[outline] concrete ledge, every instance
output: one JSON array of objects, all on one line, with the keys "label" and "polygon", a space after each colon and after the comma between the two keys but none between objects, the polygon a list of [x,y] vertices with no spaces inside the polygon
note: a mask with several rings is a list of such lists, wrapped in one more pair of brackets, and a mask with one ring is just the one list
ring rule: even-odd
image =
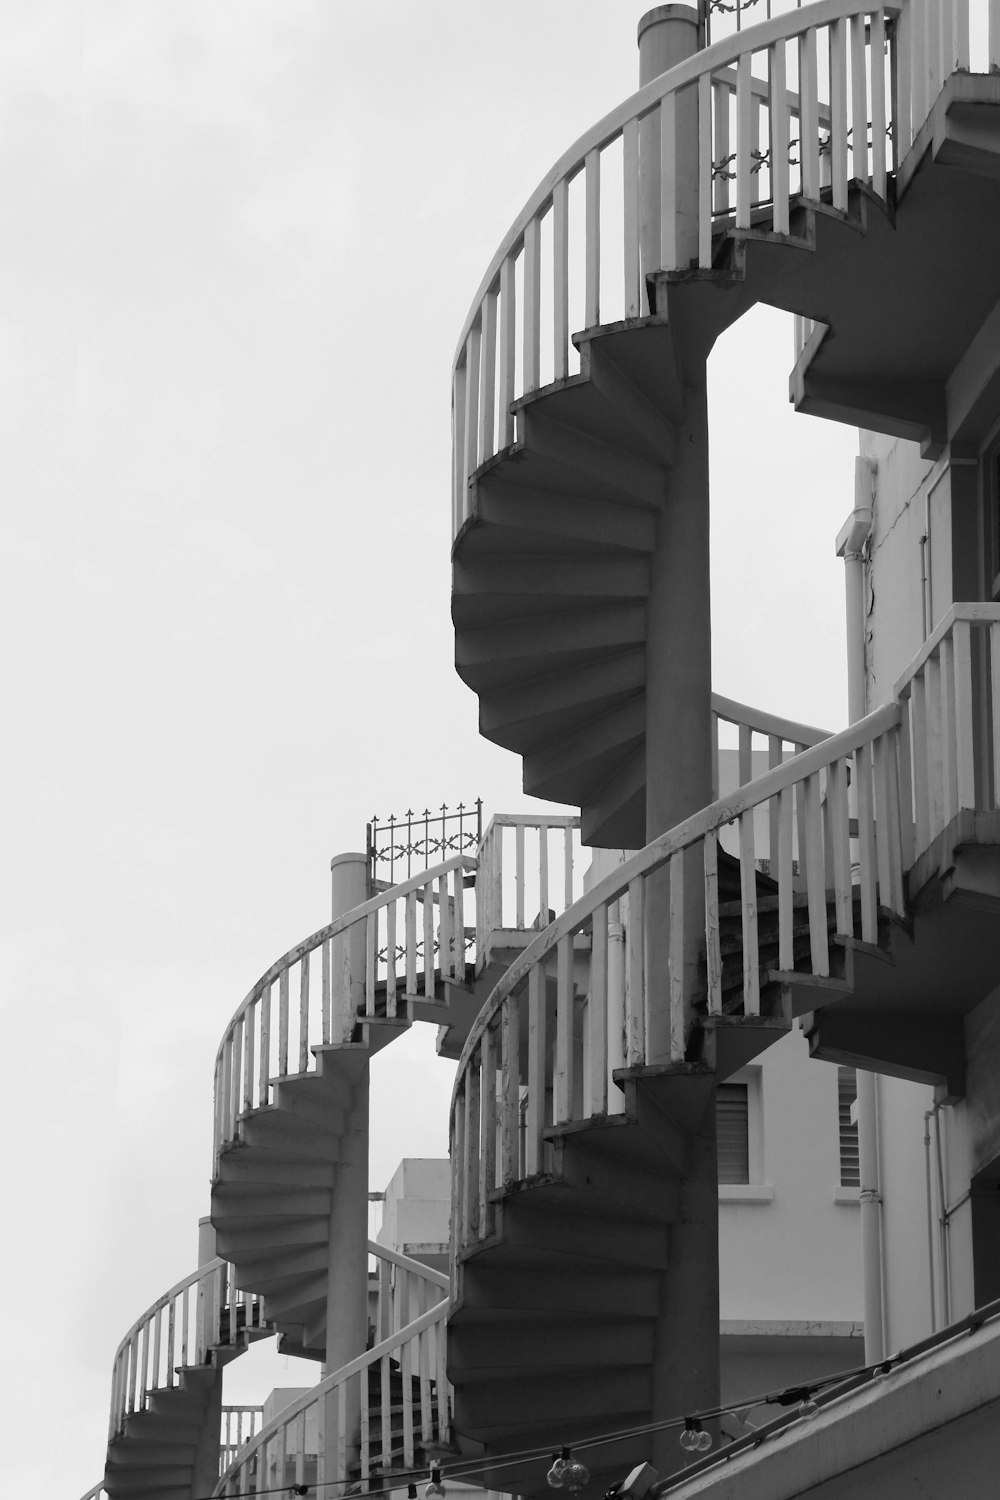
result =
[{"label": "concrete ledge", "polygon": [[719,1203],[768,1203],[774,1200],[774,1187],[769,1184],[751,1184],[720,1184],[718,1188]]},{"label": "concrete ledge", "polygon": [[887,1495],[955,1496],[965,1500],[994,1497],[1000,1458],[1000,1325],[991,1324],[933,1351],[830,1403],[813,1418],[797,1422],[760,1445],[667,1490],[670,1500],[691,1500],[698,1495],[716,1500],[799,1500],[881,1500]]}]

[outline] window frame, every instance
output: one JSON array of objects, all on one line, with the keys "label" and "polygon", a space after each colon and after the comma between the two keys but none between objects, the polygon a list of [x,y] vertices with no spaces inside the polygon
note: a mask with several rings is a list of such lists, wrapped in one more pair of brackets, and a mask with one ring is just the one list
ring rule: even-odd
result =
[{"label": "window frame", "polygon": [[741,1069],[726,1079],[725,1083],[745,1086],[747,1090],[747,1133],[748,1183],[718,1183],[719,1202],[770,1202],[774,1196],[773,1186],[766,1181],[765,1168],[762,1069],[760,1065],[750,1065]]}]

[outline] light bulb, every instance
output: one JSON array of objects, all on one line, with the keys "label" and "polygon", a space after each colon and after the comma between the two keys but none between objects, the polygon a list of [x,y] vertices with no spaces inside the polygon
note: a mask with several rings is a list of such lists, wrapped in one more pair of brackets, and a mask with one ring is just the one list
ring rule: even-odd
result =
[{"label": "light bulb", "polygon": [[798,1416],[801,1418],[809,1418],[815,1415],[819,1409],[817,1404],[811,1395],[807,1395],[800,1403],[798,1409]]},{"label": "light bulb", "polygon": [[697,1451],[700,1426],[691,1419],[687,1419],[679,1439],[680,1445],[685,1452]]},{"label": "light bulb", "polygon": [[578,1492],[586,1486],[590,1479],[590,1471],[580,1460],[571,1458],[564,1464],[562,1472],[562,1486],[572,1493]]},{"label": "light bulb", "polygon": [[564,1448],[560,1455],[554,1455],[552,1464],[546,1476],[549,1487],[556,1489],[564,1487],[564,1474],[569,1458],[569,1450]]},{"label": "light bulb", "polygon": [[713,1439],[709,1432],[702,1430],[696,1436],[696,1449],[700,1452],[706,1452],[710,1450],[713,1444]]},{"label": "light bulb", "polygon": [[441,1470],[439,1466],[432,1466],[430,1480],[424,1491],[425,1500],[445,1500],[446,1489],[441,1480]]}]

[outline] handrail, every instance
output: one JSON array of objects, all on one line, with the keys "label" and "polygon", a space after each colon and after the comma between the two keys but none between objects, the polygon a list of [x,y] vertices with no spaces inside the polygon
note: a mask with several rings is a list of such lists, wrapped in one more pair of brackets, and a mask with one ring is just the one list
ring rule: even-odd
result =
[{"label": "handrail", "polygon": [[831,731],[785,719],[725,697],[713,691],[711,695],[711,709],[718,719],[762,735],[773,736],[797,745],[810,746],[830,738]]},{"label": "handrail", "polygon": [[418,1275],[430,1283],[446,1291],[450,1288],[450,1281],[447,1274],[440,1272],[377,1241],[368,1239],[368,1253],[412,1274]]},{"label": "handrail", "polygon": [[965,622],[972,624],[993,624],[1000,621],[1000,604],[984,602],[955,602],[946,612],[938,624],[927,638],[914,658],[896,681],[893,690],[894,698],[901,698],[925,664],[939,649],[942,641],[953,632],[956,623]]},{"label": "handrail", "polygon": [[[905,919],[910,877],[922,885],[931,871],[916,861],[942,855],[935,841],[947,832],[968,839],[967,811],[995,813],[1000,809],[1000,605],[957,604],[901,677],[899,696],[841,732],[802,750],[692,815],[616,868],[531,941],[495,986],[463,1047],[450,1104],[454,1178],[453,1267],[461,1296],[462,1249],[494,1231],[497,1201],[508,1186],[551,1169],[553,1129],[624,1110],[626,1096],[615,1086],[631,1069],[714,1059],[712,1036],[731,1014],[744,1023],[765,1017],[764,996],[786,1021],[797,987],[844,983],[835,961],[839,948],[880,944],[887,918]],[[738,891],[721,885],[720,835],[732,823],[738,843]],[[578,935],[590,946],[589,973],[583,979],[574,957]],[[760,885],[758,851],[766,839],[770,881]],[[974,712],[975,695],[985,683],[983,713]]]},{"label": "handrail", "polygon": [[[112,1392],[109,1430],[112,1439],[122,1434],[127,1417],[144,1408],[148,1393],[175,1387],[180,1367],[203,1364],[211,1348],[236,1344],[253,1330],[266,1331],[261,1301],[256,1294],[236,1289],[231,1264],[218,1256],[179,1281],[145,1310],[119,1342],[112,1363]],[[228,1327],[223,1329],[223,1317],[228,1313]]]},{"label": "handrail", "polygon": [[[465,980],[467,933],[464,917],[464,877],[477,867],[471,856],[456,855],[380,893],[332,921],[289,950],[258,979],[232,1017],[220,1043],[215,1064],[215,1160],[224,1145],[236,1138],[241,1115],[270,1102],[273,1081],[315,1069],[314,1047],[348,1041],[357,1021],[407,1019],[399,1000],[437,998],[439,981],[433,955],[438,955],[441,982]],[[322,960],[319,993],[312,981],[311,956],[317,952]],[[271,991],[277,985],[277,1024],[272,1031]],[[292,999],[291,971],[298,965],[297,995]]]},{"label": "handrail", "polygon": [[[475,861],[467,856],[455,856],[406,880],[380,893],[335,919],[294,946],[272,964],[257,981],[234,1012],[226,1029],[231,1032],[249,1005],[259,998],[264,988],[279,978],[283,970],[287,970],[308,953],[313,952],[324,942],[342,934],[358,923],[377,913],[395,900],[418,890],[457,869],[474,869]],[[217,1063],[222,1054],[223,1042],[217,1051]]]},{"label": "handrail", "polygon": [[856,0],[817,0],[811,4],[760,22],[715,43],[645,84],[588,129],[559,157],[522,207],[495,253],[473,299],[457,344],[453,364],[458,363],[484,297],[497,279],[504,260],[521,242],[526,226],[548,208],[555,185],[583,169],[586,156],[611,144],[621,133],[626,124],[652,111],[664,98],[698,81],[702,75],[738,62],[742,55],[791,39],[805,30],[846,18],[857,12]]},{"label": "handrail", "polygon": [[[542,349],[556,383],[571,375],[570,288],[583,288],[583,316],[575,326],[589,329],[641,318],[648,309],[647,278],[659,272],[711,271],[716,223],[746,232],[766,213],[766,227],[787,237],[794,200],[817,204],[827,192],[835,212],[847,213],[849,181],[864,180],[876,197],[886,198],[888,170],[895,167],[895,127],[887,107],[897,97],[895,40],[886,72],[887,24],[900,7],[877,0],[817,0],[713,44],[649,82],[582,135],[558,160],[532,193],[491,260],[463,325],[453,364],[453,535],[457,536],[470,515],[468,484],[476,470],[516,441],[515,403],[543,388]],[[604,151],[621,142],[623,211],[616,227],[624,274],[621,312],[602,309],[602,249],[612,231],[600,204]],[[570,188],[579,180],[583,183],[582,229],[570,207]],[[786,88],[789,75],[799,83],[797,95]],[[766,77],[753,75],[755,57]]]},{"label": "handrail", "polygon": [[[412,1467],[416,1432],[413,1419],[419,1418],[421,1442],[444,1444],[448,1440],[447,1387],[444,1359],[444,1327],[450,1299],[444,1298],[418,1317],[317,1384],[280,1411],[241,1452],[218,1481],[213,1497],[247,1493],[246,1487],[238,1486],[240,1473],[248,1471],[254,1460],[265,1461],[267,1446],[277,1437],[282,1465],[290,1455],[296,1464],[296,1483],[304,1482],[306,1416],[316,1407],[318,1465],[316,1484],[346,1481],[353,1444],[350,1429],[356,1420],[361,1439],[357,1462],[364,1480],[371,1471],[370,1438],[371,1417],[368,1408],[367,1371],[381,1364],[383,1405],[388,1394],[389,1361],[399,1353],[402,1372],[404,1466]],[[415,1411],[411,1381],[414,1356],[421,1390]],[[296,1423],[302,1439],[288,1455],[287,1432]],[[383,1455],[391,1429],[392,1413],[383,1412]],[[362,1376],[360,1386],[349,1394],[348,1386]],[[326,1473],[328,1460],[332,1458],[335,1474]],[[436,1398],[431,1397],[430,1386],[432,1379],[436,1387]],[[337,1405],[332,1413],[327,1410],[335,1396]],[[355,1400],[352,1418],[350,1396]]]},{"label": "handrail", "polygon": [[655,839],[600,880],[585,895],[547,927],[521,953],[494,987],[470,1032],[458,1064],[452,1100],[453,1107],[461,1075],[480,1042],[484,1032],[497,1015],[506,996],[526,977],[530,969],[555,952],[561,941],[579,932],[597,909],[628,893],[632,882],[662,867],[671,857],[766,801],[826,768],[831,763],[900,724],[900,707],[892,702],[740,787],[736,792],[715,801]]}]

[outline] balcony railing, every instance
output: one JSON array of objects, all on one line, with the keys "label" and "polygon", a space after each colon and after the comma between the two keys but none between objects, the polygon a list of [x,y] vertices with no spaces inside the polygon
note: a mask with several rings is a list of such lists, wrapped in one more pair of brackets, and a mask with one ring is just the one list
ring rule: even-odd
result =
[{"label": "balcony railing", "polygon": [[[418,1451],[446,1446],[450,1435],[451,1398],[445,1369],[445,1348],[448,1277],[370,1241],[369,1249],[391,1273],[386,1279],[387,1294],[376,1320],[381,1336],[373,1348],[290,1403],[243,1447],[223,1474],[214,1494],[220,1497],[234,1497],[304,1485],[317,1486],[360,1481],[365,1488],[373,1475],[414,1467]],[[437,1293],[431,1307],[416,1311]]]},{"label": "balcony railing", "polygon": [[[896,699],[849,728],[800,752],[660,837],[605,878],[533,940],[496,986],[462,1050],[452,1102],[452,1153],[455,1166],[454,1253],[492,1233],[497,1191],[547,1169],[549,1128],[620,1110],[617,1069],[691,1058],[694,999],[714,1018],[737,1005],[746,1019],[761,1015],[761,984],[832,978],[831,949],[840,941],[878,944],[880,912],[906,917],[906,873],[961,810],[995,811],[1000,787],[1000,606],[954,605],[897,685]],[[669,888],[656,912],[669,928],[665,1051],[650,1052],[654,1018],[650,1011],[644,914],[657,875]],[[718,870],[720,834],[732,822],[738,827],[739,911],[727,910],[729,947],[740,952],[738,992],[732,993],[733,973],[724,976]],[[777,890],[768,899],[778,952],[761,971],[755,823],[763,809],[770,829],[769,859]],[[574,942],[582,936],[590,948],[589,976],[582,980],[573,963]],[[703,907],[691,922],[684,918],[695,871],[703,886]],[[807,933],[804,945],[795,939],[796,911]],[[692,995],[691,975],[703,973],[703,992]],[[856,800],[855,826],[847,789]]]},{"label": "balcony railing", "polygon": [[204,1365],[215,1347],[238,1346],[252,1331],[266,1331],[260,1299],[254,1294],[236,1288],[231,1265],[217,1257],[179,1282],[147,1309],[122,1339],[113,1360],[110,1439],[122,1436],[128,1417],[146,1409],[147,1398],[153,1393],[178,1387],[182,1367]]},{"label": "balcony railing", "polygon": [[239,1117],[270,1102],[275,1080],[316,1069],[315,1049],[349,1040],[357,1021],[403,1018],[407,997],[432,1001],[443,997],[442,982],[466,980],[465,879],[476,867],[472,857],[456,856],[376,896],[322,928],[284,955],[257,981],[232,1018],[217,1054],[215,1077],[215,1160],[223,1147],[237,1138]]},{"label": "balcony railing", "polygon": [[[656,271],[708,270],[712,264],[714,231],[719,224],[747,230],[763,213],[768,229],[787,235],[793,200],[818,201],[826,188],[834,209],[846,210],[848,180],[861,179],[881,198],[896,158],[888,102],[899,89],[891,47],[893,7],[857,5],[856,0],[823,1],[771,19],[710,46],[646,85],[586,133],[560,159],[521,211],[486,272],[461,334],[453,370],[454,532],[469,518],[469,480],[477,468],[515,441],[515,402],[551,381],[562,381],[578,367],[571,332],[648,315],[646,276]],[[657,179],[661,185],[655,205],[646,201]]]},{"label": "balcony railing", "polygon": [[643,87],[573,144],[532,194],[497,251],[480,285],[458,342],[453,377],[453,529],[456,534],[470,516],[469,480],[479,467],[515,442],[518,400],[580,369],[572,333],[649,315],[646,277],[658,270],[686,274],[712,267],[714,234],[721,228],[763,229],[787,236],[793,202],[828,200],[834,210],[847,210],[849,181],[861,181],[884,200],[888,174],[899,166],[949,73],[974,66],[985,72],[1000,66],[1000,10],[993,0],[906,0],[901,5],[858,5],[855,0],[819,0],[725,36]]}]

